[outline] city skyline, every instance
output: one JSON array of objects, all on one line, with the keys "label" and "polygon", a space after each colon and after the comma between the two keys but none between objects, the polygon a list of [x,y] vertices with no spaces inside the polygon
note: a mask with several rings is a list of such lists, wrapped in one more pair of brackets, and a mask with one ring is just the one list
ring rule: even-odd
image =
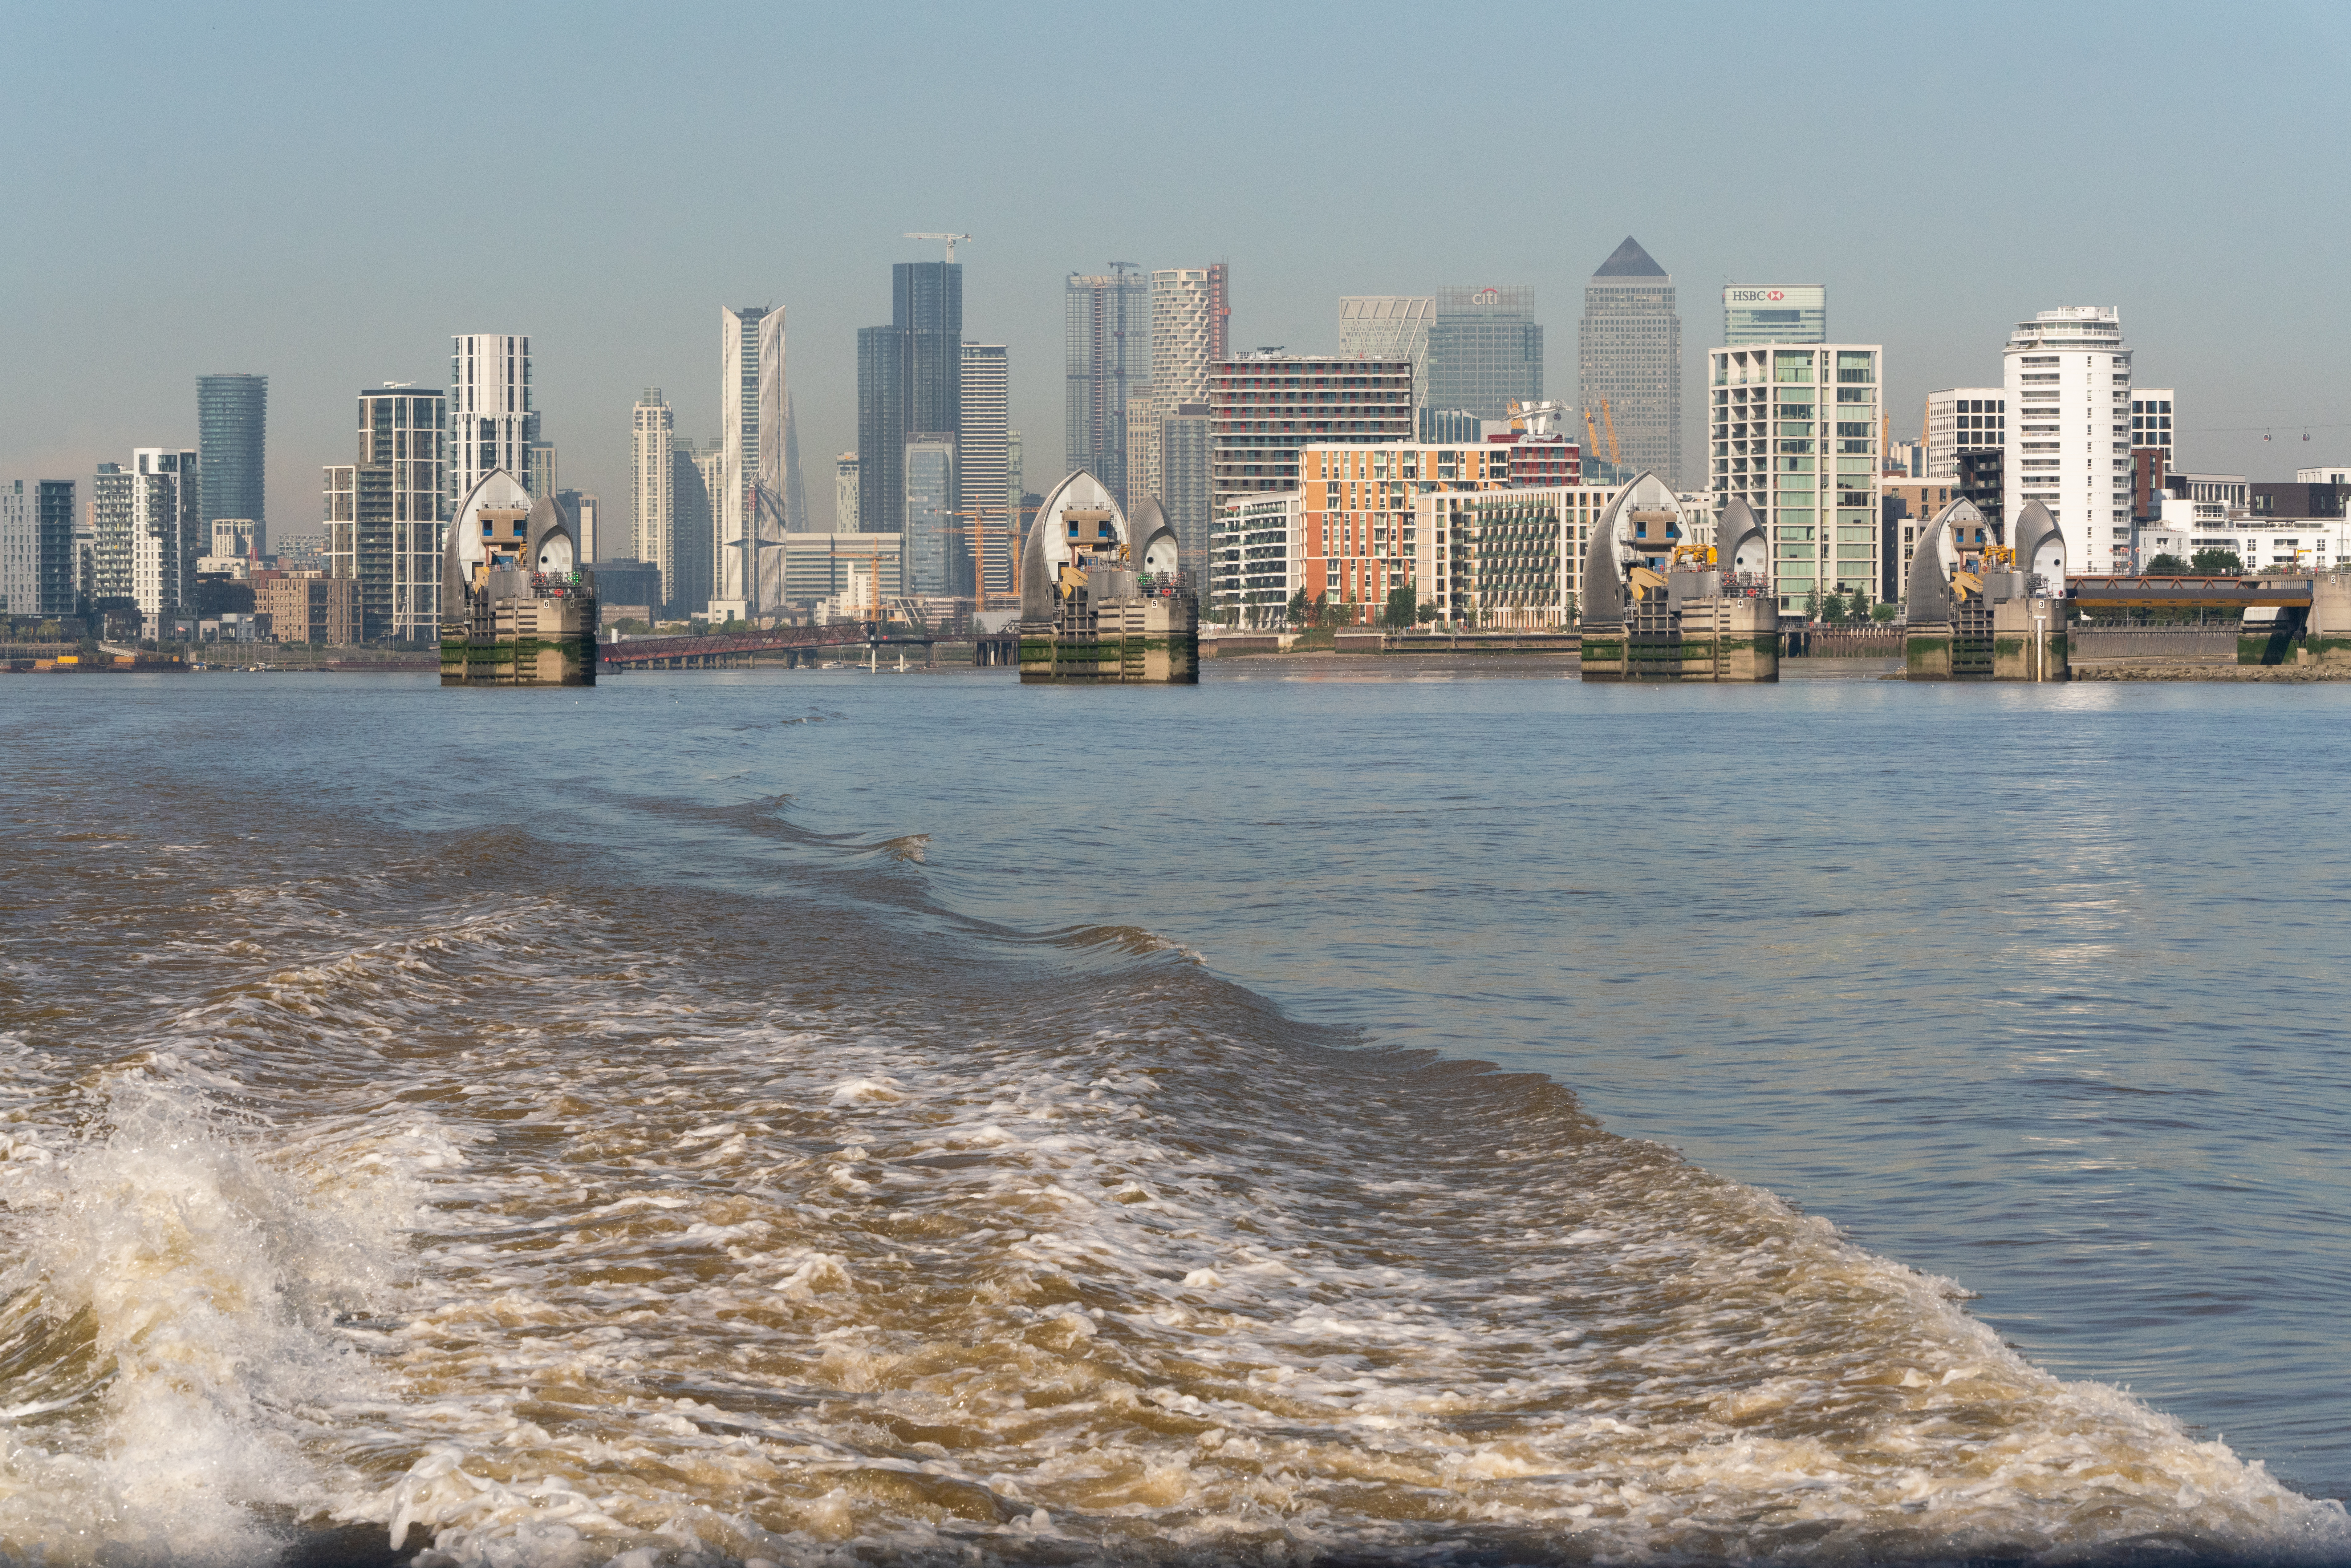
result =
[{"label": "city skyline", "polygon": [[[1582,143],[1575,201],[1554,213],[1384,226],[1369,244],[1217,131],[1174,179],[1071,211],[1064,193],[1113,164],[1109,149],[1068,149],[1054,116],[996,99],[995,136],[950,137],[987,102],[973,72],[879,133],[929,153],[878,190],[826,164],[849,139],[828,122],[846,89],[818,80],[758,132],[739,108],[695,98],[682,38],[611,16],[549,28],[552,13],[526,8],[484,21],[495,37],[527,38],[588,86],[654,78],[629,126],[663,125],[642,151],[611,130],[545,150],[532,179],[493,214],[528,227],[586,225],[605,244],[519,247],[468,269],[402,267],[408,239],[365,203],[315,214],[296,200],[387,146],[393,104],[441,105],[423,41],[393,41],[334,112],[302,131],[246,52],[299,75],[350,43],[340,21],[271,38],[260,18],[186,24],[159,11],[157,63],[131,63],[132,116],[110,125],[57,86],[102,42],[97,20],[47,14],[11,23],[30,85],[4,112],[20,136],[76,152],[26,172],[26,200],[89,217],[1,262],[15,294],[44,308],[8,325],[7,473],[78,479],[144,442],[197,445],[193,379],[228,370],[270,376],[267,497],[273,532],[314,528],[319,467],[344,456],[352,390],[380,377],[444,386],[451,336],[488,325],[531,338],[538,409],[568,487],[626,495],[630,409],[644,384],[669,387],[682,430],[720,429],[705,325],[714,304],[770,298],[794,311],[793,392],[810,452],[854,446],[855,329],[882,319],[872,281],[886,265],[939,257],[909,229],[967,229],[966,338],[1008,345],[1014,427],[1029,431],[1028,487],[1050,485],[1061,410],[1061,287],[1069,274],[1228,260],[1236,274],[1232,347],[1332,352],[1343,295],[1426,294],[1449,282],[1523,283],[1541,301],[1546,394],[1576,403],[1577,301],[1592,268],[1629,232],[1682,284],[1684,382],[1693,386],[1716,337],[1713,305],[1724,283],[1771,277],[1823,281],[1836,296],[1835,337],[1886,344],[1886,414],[1907,438],[1931,390],[1997,382],[1999,341],[2014,322],[2067,303],[2118,306],[2147,379],[2183,390],[2179,460],[2193,468],[2275,476],[2351,453],[2351,434],[2321,346],[2346,325],[2346,307],[2319,282],[2316,261],[2346,220],[2316,210],[2304,246],[2240,251],[2223,226],[2156,218],[2206,204],[2290,205],[2322,175],[2330,132],[2295,101],[2261,131],[2158,135],[2159,158],[2119,167],[2097,212],[2019,219],[2013,243],[1939,255],[1904,187],[1925,165],[1894,136],[1857,158],[1858,226],[1820,230],[1707,152],[1731,120],[1700,106],[1689,129],[1636,133],[1565,103],[1562,145]],[[2193,54],[2203,74],[2244,78],[2346,54],[2346,24],[2327,11],[2288,9],[2271,37],[2190,16],[2163,42],[2123,38],[2112,71],[2074,83],[2037,131],[1991,116],[1980,163],[1988,181],[2029,172],[2036,136],[2085,134],[2130,109],[2154,71]],[[229,209],[166,190],[146,199],[141,223],[185,216],[183,245],[167,256],[125,242],[130,214],[89,201],[164,166],[171,142],[155,129],[214,71],[160,68],[164,57],[220,69],[247,87],[205,132],[254,150],[238,197],[271,214],[266,244],[204,216]],[[1529,46],[1496,66],[1495,108],[1458,107],[1432,132],[1377,137],[1369,149],[1403,186],[1457,158],[1521,157],[1505,107],[1533,80],[1546,44],[1635,48],[1656,39],[1645,24],[1528,19]],[[653,246],[621,172],[650,156],[691,191],[695,151],[737,137],[798,148],[773,203],[713,204],[727,215],[688,247]],[[2031,18],[1996,9],[1968,25],[1873,23],[1923,50],[1925,86],[1979,93],[1989,110],[2036,101],[1998,81],[2001,38]],[[1696,27],[1684,63],[1769,68],[1804,31],[1731,47],[1728,28]],[[1238,73],[1172,28],[1154,42],[1217,103],[1244,92]],[[854,57],[880,23],[820,16],[794,20],[807,57]],[[1002,61],[1008,42],[951,16],[938,26],[974,59]],[[2289,307],[2247,325],[2209,279]],[[1296,121],[1295,156],[1311,160],[1340,133]],[[1274,17],[1270,46],[1307,36],[1305,21]],[[1697,410],[1685,397],[1683,444],[1695,454]],[[369,308],[340,311],[329,302],[356,287]],[[2150,214],[2144,241],[2117,214]],[[832,522],[820,488],[809,526]]]}]

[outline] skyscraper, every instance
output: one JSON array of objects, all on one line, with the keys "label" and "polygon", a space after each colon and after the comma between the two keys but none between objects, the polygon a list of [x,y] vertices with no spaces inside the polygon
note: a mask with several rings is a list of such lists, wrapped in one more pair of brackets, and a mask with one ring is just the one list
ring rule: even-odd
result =
[{"label": "skyscraper", "polygon": [[909,435],[903,447],[904,497],[903,568],[906,591],[913,594],[945,595],[954,592],[957,535],[953,500],[956,489],[956,439],[953,432],[916,432]]},{"label": "skyscraper", "polygon": [[453,336],[446,461],[451,508],[491,471],[503,470],[521,484],[529,476],[528,448],[539,439],[539,417],[533,408],[528,337],[505,334],[468,334]]},{"label": "skyscraper", "polygon": [[1434,296],[1385,296],[1382,297],[1343,297],[1340,300],[1339,346],[1342,356],[1378,360],[1404,360],[1412,363],[1416,424],[1428,405],[1430,332],[1436,304]]},{"label": "skyscraper", "polygon": [[0,490],[0,596],[9,615],[54,617],[77,614],[78,591],[75,546],[76,517],[74,481],[15,481]]},{"label": "skyscraper", "polygon": [[2110,307],[2069,307],[2043,311],[2016,326],[2004,352],[2004,394],[2008,408],[2004,464],[2006,521],[2012,529],[2025,504],[2044,504],[2064,537],[2068,574],[2130,570],[2132,354],[2124,342],[2116,308]]},{"label": "skyscraper", "polygon": [[208,539],[212,520],[225,517],[252,520],[258,548],[266,553],[266,434],[267,380],[264,374],[222,373],[199,376],[197,388],[199,451],[202,479],[201,518]]},{"label": "skyscraper", "polygon": [[906,497],[905,445],[918,435],[950,434],[959,430],[962,349],[962,266],[956,262],[896,263],[893,269],[893,318],[890,326],[861,329],[858,337],[858,389],[861,526],[864,531],[903,532]]},{"label": "skyscraper", "polygon": [[771,613],[781,605],[780,551],[783,535],[806,524],[794,511],[800,486],[786,358],[785,311],[779,307],[722,308],[721,439],[726,443],[724,494],[714,497],[716,512],[710,612],[716,618]]},{"label": "skyscraper", "polygon": [[1678,489],[1682,485],[1681,342],[1672,277],[1629,235],[1587,282],[1579,345],[1579,395],[1587,413],[1604,413],[1615,433],[1620,463],[1633,474],[1651,469]]},{"label": "skyscraper", "polygon": [[1761,344],[1712,350],[1709,370],[1711,487],[1718,507],[1742,498],[1770,529],[1771,580],[1782,610],[1803,611],[1814,594],[1881,590],[1881,431],[1882,346],[1872,344]]},{"label": "skyscraper", "polygon": [[1531,287],[1516,286],[1440,286],[1428,328],[1427,390],[1415,389],[1416,407],[1441,411],[1462,410],[1483,421],[1506,418],[1510,402],[1531,402],[1543,397],[1543,335],[1535,319],[1535,292]]},{"label": "skyscraper", "polygon": [[725,488],[725,438],[712,438],[699,450],[690,436],[674,436],[671,454],[672,563],[677,585],[669,601],[685,613],[703,606],[705,614],[714,597],[712,590],[716,555],[717,502]]},{"label": "skyscraper", "polygon": [[1826,342],[1825,286],[1816,285],[1752,286],[1733,284],[1723,290],[1724,321],[1722,343],[1731,348],[1770,343],[1793,344]]},{"label": "skyscraper", "polygon": [[677,557],[674,413],[660,387],[646,387],[632,412],[632,538],[633,557],[657,568],[661,573],[662,604],[681,605],[679,562]]},{"label": "skyscraper", "polygon": [[860,506],[860,461],[857,453],[848,452],[837,455],[833,531],[842,533],[859,531]]},{"label": "skyscraper", "polygon": [[954,570],[956,593],[976,592],[983,581],[990,594],[1015,592],[1013,564],[1018,557],[1011,546],[1012,518],[1006,507],[1009,402],[1008,350],[1003,344],[962,344],[957,494],[961,500],[958,536],[966,542]]},{"label": "skyscraper", "polygon": [[604,547],[611,542],[602,537],[601,527],[601,508],[598,495],[567,487],[555,492],[555,499],[571,519],[577,531],[581,563],[590,565],[601,559]]},{"label": "skyscraper", "polygon": [[[1149,383],[1151,368],[1149,277],[1144,273],[1121,266],[1111,275],[1070,275],[1065,285],[1066,467],[1092,473],[1126,507],[1128,398],[1133,388]],[[1222,272],[1217,269],[1217,310],[1222,311]]]},{"label": "skyscraper", "polygon": [[1186,408],[1196,412],[1191,417],[1205,421],[1212,368],[1225,357],[1224,267],[1219,264],[1206,267],[1163,269],[1152,273],[1151,374],[1147,406],[1140,424],[1144,451],[1128,455],[1129,472],[1142,475],[1140,494],[1130,486],[1131,504],[1138,507],[1144,495],[1160,498],[1177,534],[1179,553],[1187,566],[1195,566],[1207,547],[1207,516],[1179,517],[1169,498],[1179,491],[1188,497],[1206,497],[1209,479],[1208,446],[1205,439],[1181,442],[1180,459],[1190,466],[1180,474],[1170,471],[1167,423]]},{"label": "skyscraper", "polygon": [[558,473],[558,452],[554,444],[542,441],[533,441],[525,452],[526,471],[523,476],[527,491],[536,499],[553,496],[560,486]]},{"label": "skyscraper", "polygon": [[108,600],[117,611],[135,608],[151,635],[160,634],[159,618],[178,614],[192,597],[194,561],[205,551],[208,536],[200,517],[200,467],[198,452],[184,449],[146,448],[134,450],[130,466],[99,464],[93,483],[95,598]]},{"label": "skyscraper", "polygon": [[445,489],[444,461],[447,400],[443,391],[388,383],[359,393],[356,465],[330,468],[323,490],[331,556],[339,525],[349,524],[348,570],[338,573],[357,577],[361,638],[438,642],[440,622],[440,584]]}]

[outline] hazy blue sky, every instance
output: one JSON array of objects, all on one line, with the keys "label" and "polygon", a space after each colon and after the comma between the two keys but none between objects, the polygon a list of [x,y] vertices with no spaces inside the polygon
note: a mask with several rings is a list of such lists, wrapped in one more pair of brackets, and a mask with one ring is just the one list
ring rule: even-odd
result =
[{"label": "hazy blue sky", "polygon": [[625,527],[630,407],[642,386],[664,386],[686,434],[716,434],[719,306],[771,300],[789,308],[790,370],[813,515],[831,517],[831,455],[854,444],[854,329],[888,319],[890,262],[937,255],[902,230],[965,230],[967,336],[1008,342],[1030,488],[1058,476],[1062,457],[1061,281],[1069,270],[1230,263],[1235,343],[1335,348],[1338,296],[1515,281],[1539,289],[1551,395],[1573,399],[1582,281],[1628,232],[1676,276],[1694,398],[1724,281],[1826,281],[1834,337],[1884,342],[1897,435],[1931,387],[1994,380],[2010,324],[2059,303],[2117,304],[2142,383],[2178,385],[2187,465],[2283,478],[2299,464],[2351,459],[2346,198],[2351,6],[2303,3],[2260,5],[37,5],[14,0],[0,12],[8,239],[0,252],[0,477],[80,477],[134,445],[194,442],[193,377],[215,370],[270,375],[270,515],[281,533],[316,521],[319,465],[348,460],[358,390],[389,379],[443,384],[454,331],[528,332],[539,402],[567,483],[600,492]]}]

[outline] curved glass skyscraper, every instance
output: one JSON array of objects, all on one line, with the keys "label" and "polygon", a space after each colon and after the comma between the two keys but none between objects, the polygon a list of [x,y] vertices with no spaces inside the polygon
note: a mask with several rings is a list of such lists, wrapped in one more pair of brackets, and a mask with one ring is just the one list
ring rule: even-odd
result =
[{"label": "curved glass skyscraper", "polygon": [[266,550],[265,476],[267,378],[256,373],[220,373],[198,377],[198,416],[201,483],[201,537],[209,541],[213,521],[219,518],[250,519],[256,548]]}]

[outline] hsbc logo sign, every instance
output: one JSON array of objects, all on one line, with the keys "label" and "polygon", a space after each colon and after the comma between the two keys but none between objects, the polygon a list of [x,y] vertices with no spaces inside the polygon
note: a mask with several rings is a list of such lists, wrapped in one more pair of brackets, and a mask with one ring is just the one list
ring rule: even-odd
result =
[{"label": "hsbc logo sign", "polygon": [[1773,307],[1825,309],[1825,287],[1821,286],[1788,286],[1781,287],[1730,287],[1724,290],[1725,307]]}]

